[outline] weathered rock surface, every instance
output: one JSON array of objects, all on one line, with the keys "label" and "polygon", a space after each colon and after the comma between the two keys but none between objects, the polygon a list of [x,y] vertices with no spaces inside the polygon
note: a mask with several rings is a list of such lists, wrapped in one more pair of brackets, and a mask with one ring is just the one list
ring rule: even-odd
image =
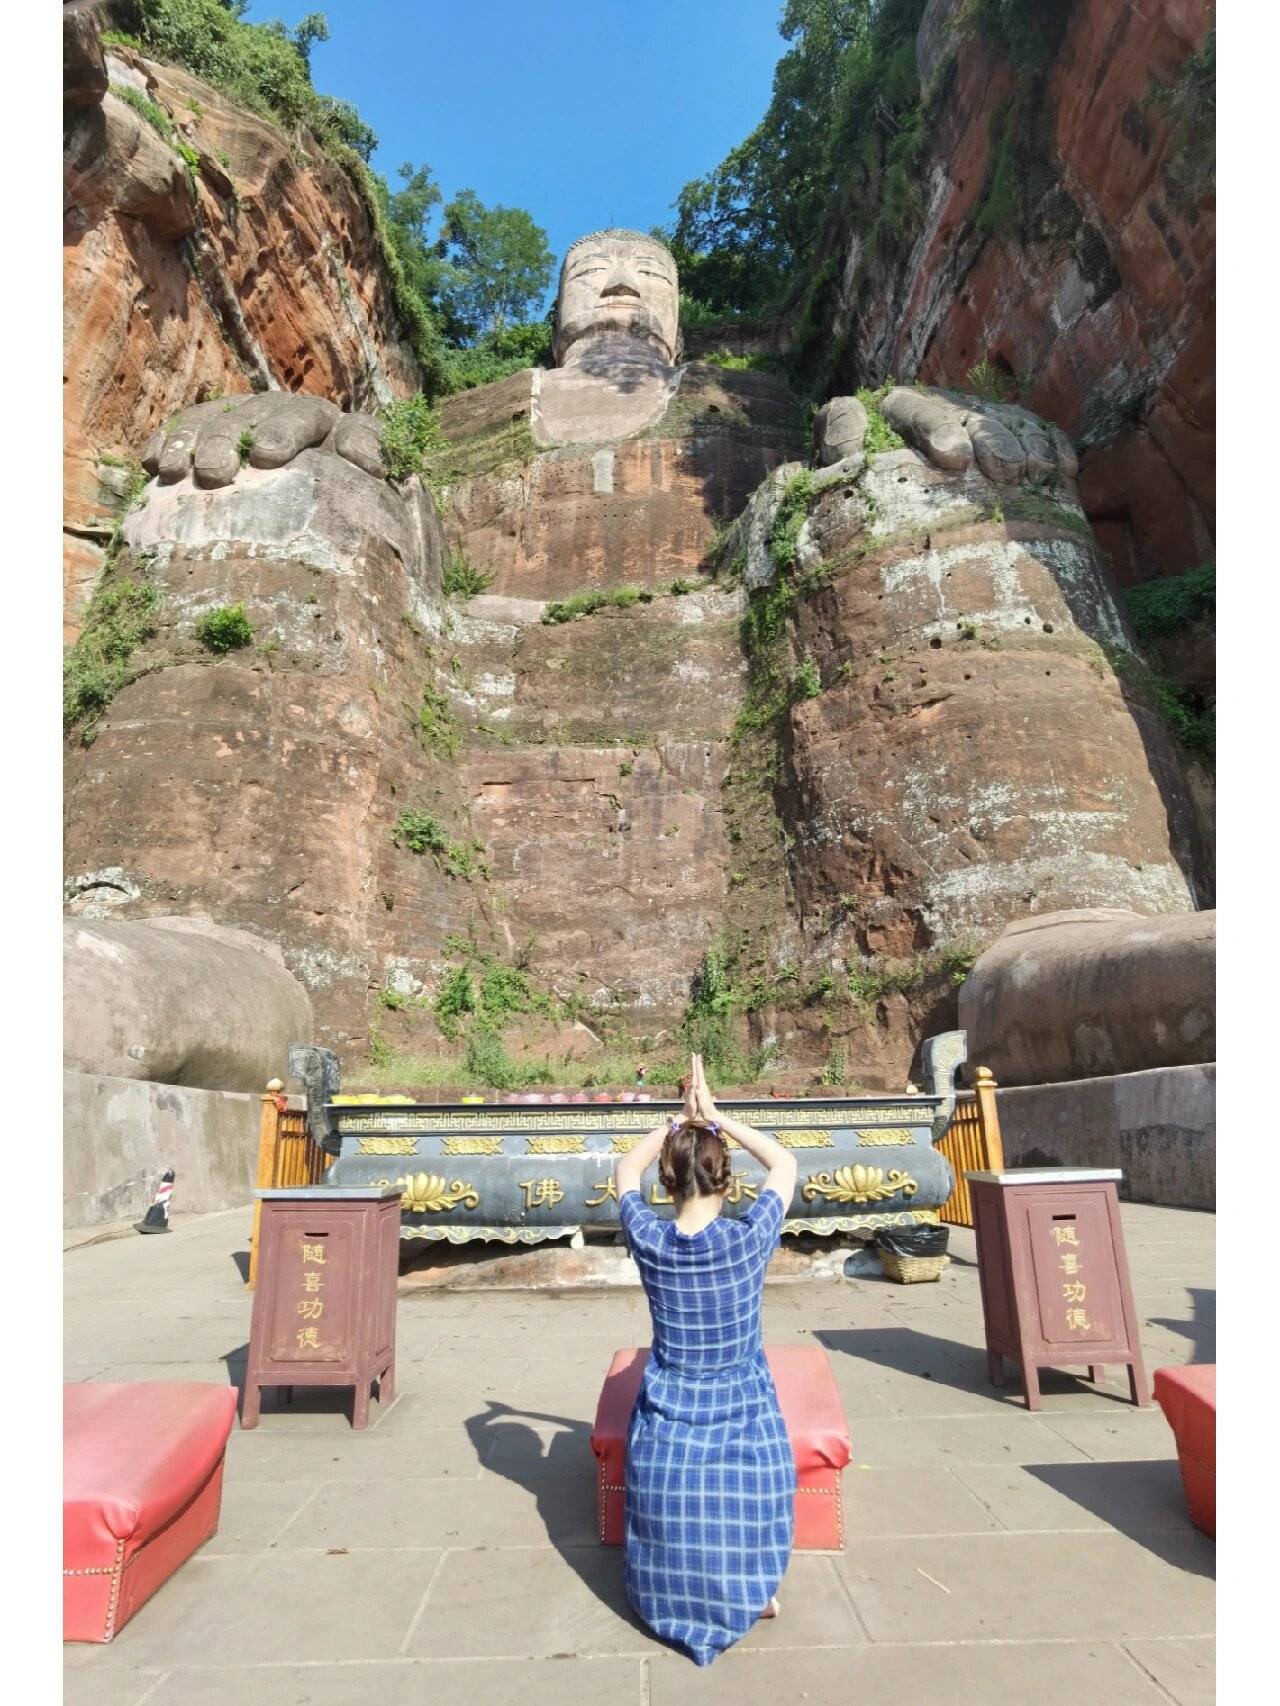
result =
[{"label": "weathered rock surface", "polygon": [[287,971],[279,947],[255,935],[191,916],[127,920],[81,917],[63,922],[64,1057],[68,1071],[220,1091],[261,1092],[271,1077],[284,1075],[289,1043],[310,1040],[313,1024],[311,1001],[302,985]]},{"label": "weathered rock surface", "polygon": [[[440,670],[427,637],[439,632],[442,543],[433,505],[416,481],[401,492],[332,451],[305,449],[283,469],[243,468],[225,488],[202,489],[191,478],[153,486],[125,525],[125,549],[112,575],[146,574],[161,591],[156,633],[131,661],[145,672],[118,693],[88,744],[73,744],[68,760],[66,852],[70,908],[111,906],[126,916],[193,911],[256,930],[281,945],[287,965],[316,997],[318,1040],[339,1044],[367,1034],[370,993],[383,983],[383,965],[409,942],[424,961],[437,960],[445,934],[465,917],[438,859],[395,845],[393,831],[402,810],[430,814],[461,845],[469,835],[450,764],[425,745],[419,717],[426,688],[436,695]],[[218,657],[194,640],[196,623],[210,610],[242,602],[254,634],[253,644]]]},{"label": "weathered rock surface", "polygon": [[1186,916],[1151,917],[1108,907],[1046,914],[1013,922],[977,961],[960,992],[960,1022],[969,1034],[969,1060],[989,1067],[999,1084],[1012,1086],[1042,1084],[1212,1062],[1216,1055],[1215,1026],[1216,913],[1208,911]]},{"label": "weathered rock surface", "polygon": [[[295,151],[283,132],[181,70],[154,64],[121,47],[111,46],[101,73],[92,13],[64,16],[66,89],[64,187],[65,621],[71,638],[95,577],[118,502],[103,459],[135,457],[150,433],[178,409],[204,397],[271,389],[306,392],[353,409],[417,388],[418,367],[398,328],[366,208],[347,174],[302,137]],[[108,70],[117,90],[127,83],[171,115],[177,136],[201,156],[193,179],[175,150],[104,81]]]},{"label": "weathered rock surface", "polygon": [[683,370],[663,415],[644,432],[619,440],[538,452],[537,434],[529,428],[537,396],[553,377],[524,374],[446,401],[440,415],[453,450],[445,462],[445,523],[456,550],[495,577],[493,592],[522,598],[561,599],[577,592],[627,583],[648,587],[694,572],[703,563],[718,524],[733,518],[764,475],[802,445],[798,406],[784,386],[770,376],[691,364]]},{"label": "weathered rock surface", "polygon": [[1153,81],[1170,86],[1212,26],[1212,0],[1179,0],[1138,8],[1101,0],[1076,0],[1044,97],[1061,188],[1075,209],[1070,233],[1057,242],[987,236],[974,221],[988,181],[993,117],[1014,88],[1010,67],[964,22],[962,0],[930,0],[916,42],[922,86],[942,88],[937,126],[920,172],[923,212],[907,255],[859,268],[865,229],[837,232],[831,249],[845,282],[829,333],[834,344],[847,339],[836,385],[892,376],[961,387],[971,369],[985,360],[1008,377],[1026,376],[1028,405],[1084,444],[1079,484],[1085,507],[1122,583],[1175,573],[1211,556],[1214,519],[1214,216],[1212,195],[1192,198],[1170,182],[1170,124],[1157,108],[1143,102]]},{"label": "weathered rock surface", "polygon": [[1122,904],[1151,913],[1190,910],[1194,827],[1176,759],[1158,716],[1124,691],[1107,654],[1131,651],[1128,630],[1069,478],[1035,486],[995,484],[973,466],[951,473],[906,450],[876,455],[866,470],[822,489],[798,541],[801,563],[819,586],[795,606],[795,648],[815,664],[822,690],[790,707],[783,817],[795,826],[794,883],[807,937],[839,951],[904,956],[968,934],[982,940],[1016,915],[1090,904]]},{"label": "weathered rock surface", "polygon": [[[621,440],[576,442],[586,420],[594,433],[617,428],[607,387],[574,411],[571,446],[537,450],[547,423],[537,404],[560,374],[519,376],[445,402],[441,419],[451,442],[445,461],[462,476],[446,482],[445,523],[455,550],[494,579],[490,594],[471,601],[453,621],[455,701],[471,730],[463,773],[475,832],[487,850],[494,911],[507,947],[536,942],[536,965],[558,991],[617,1003],[642,1031],[656,1031],[681,1015],[700,958],[720,926],[733,863],[720,800],[730,735],[746,671],[738,639],[742,595],[696,582],[719,521],[736,513],[760,478],[800,444],[795,400],[774,378],[693,364],[676,372],[661,419]],[[541,621],[543,602],[630,583],[651,599],[549,626]],[[514,447],[523,460],[491,466]],[[570,376],[585,385],[586,362]],[[673,595],[673,578],[693,588]]]}]

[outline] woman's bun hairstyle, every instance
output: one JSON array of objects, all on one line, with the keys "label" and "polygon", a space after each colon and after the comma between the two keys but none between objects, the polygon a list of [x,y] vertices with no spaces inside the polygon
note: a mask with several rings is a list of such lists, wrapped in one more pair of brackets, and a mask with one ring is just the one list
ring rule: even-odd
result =
[{"label": "woman's bun hairstyle", "polygon": [[728,1190],[731,1180],[731,1165],[727,1143],[717,1127],[695,1121],[681,1125],[666,1136],[659,1158],[659,1178],[666,1192],[678,1201],[697,1196],[722,1195]]}]

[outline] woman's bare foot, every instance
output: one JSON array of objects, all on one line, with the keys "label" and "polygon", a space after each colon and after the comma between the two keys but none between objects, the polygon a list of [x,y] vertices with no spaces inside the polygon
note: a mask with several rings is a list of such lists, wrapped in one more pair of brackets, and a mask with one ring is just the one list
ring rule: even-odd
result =
[{"label": "woman's bare foot", "polygon": [[765,1608],[760,1614],[760,1620],[774,1619],[778,1617],[780,1608],[778,1600],[775,1595],[770,1600]]}]

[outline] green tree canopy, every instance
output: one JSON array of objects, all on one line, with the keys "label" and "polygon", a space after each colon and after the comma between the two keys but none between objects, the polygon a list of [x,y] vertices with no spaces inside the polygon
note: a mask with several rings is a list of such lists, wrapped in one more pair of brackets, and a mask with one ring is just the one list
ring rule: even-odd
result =
[{"label": "green tree canopy", "polygon": [[486,207],[472,189],[463,189],[445,207],[439,242],[441,254],[450,264],[453,275],[444,292],[458,320],[469,328],[471,337],[501,329],[510,322],[524,323],[541,303],[552,277],[553,261],[545,232],[526,210],[501,206]]}]

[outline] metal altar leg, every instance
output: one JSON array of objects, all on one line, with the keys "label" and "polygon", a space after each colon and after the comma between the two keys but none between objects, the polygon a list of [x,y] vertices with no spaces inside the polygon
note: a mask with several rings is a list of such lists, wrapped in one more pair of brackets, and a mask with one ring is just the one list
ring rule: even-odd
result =
[{"label": "metal altar leg", "polygon": [[393,1360],[387,1367],[379,1383],[379,1393],[380,1403],[388,1404],[393,1401],[395,1389],[395,1364]]},{"label": "metal altar leg", "polygon": [[1098,1383],[1099,1365],[1089,1365],[1087,1378],[1092,1383]]},{"label": "metal altar leg", "polygon": [[353,1404],[353,1429],[364,1430],[368,1424],[371,1388],[371,1379],[367,1375],[356,1383]]}]

